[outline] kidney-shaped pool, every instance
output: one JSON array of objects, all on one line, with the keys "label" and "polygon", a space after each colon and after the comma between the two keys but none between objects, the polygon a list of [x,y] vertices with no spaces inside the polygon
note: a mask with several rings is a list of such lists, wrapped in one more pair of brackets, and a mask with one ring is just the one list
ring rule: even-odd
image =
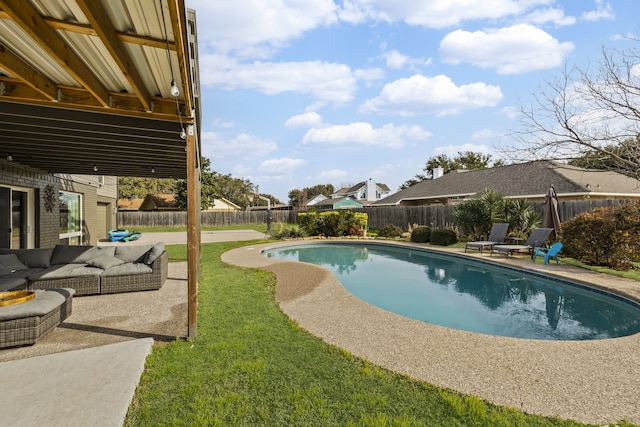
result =
[{"label": "kidney-shaped pool", "polygon": [[328,242],[320,244],[308,244],[275,248],[263,251],[263,255],[279,259],[311,263],[329,269],[350,293],[373,305],[409,318],[452,328],[494,335],[522,338],[553,340],[590,340],[627,336],[640,332],[640,305],[624,298],[577,284],[515,269],[453,255],[441,254],[426,250],[371,244],[333,244]]}]

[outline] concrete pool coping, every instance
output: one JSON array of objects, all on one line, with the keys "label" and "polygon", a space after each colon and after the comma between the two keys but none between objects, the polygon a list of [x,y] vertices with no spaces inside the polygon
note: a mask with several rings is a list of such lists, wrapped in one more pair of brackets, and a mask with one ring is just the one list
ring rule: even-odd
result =
[{"label": "concrete pool coping", "polygon": [[[637,394],[640,389],[640,334],[621,338],[589,341],[547,341],[502,337],[473,333],[415,321],[372,306],[351,295],[328,270],[309,264],[266,258],[260,252],[273,247],[311,243],[318,241],[289,241],[246,246],[222,254],[222,261],[239,266],[264,269],[277,274],[276,298],[283,312],[303,328],[327,342],[378,365],[440,387],[448,388],[498,404],[515,408],[528,413],[578,420],[585,423],[606,424],[624,420],[640,425],[640,406],[637,402]],[[636,281],[613,277],[566,265],[548,265],[534,264],[528,259],[472,253],[465,254],[463,249],[445,250],[429,246],[376,240],[369,243],[422,248],[451,253],[530,270],[585,283],[620,294],[640,302],[640,287]],[[353,240],[331,242],[362,243]]]}]

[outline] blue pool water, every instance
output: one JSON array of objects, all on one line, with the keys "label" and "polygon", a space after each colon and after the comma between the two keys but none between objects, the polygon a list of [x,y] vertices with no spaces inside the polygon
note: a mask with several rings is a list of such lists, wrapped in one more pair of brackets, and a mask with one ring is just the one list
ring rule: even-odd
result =
[{"label": "blue pool water", "polygon": [[428,251],[377,245],[323,243],[284,247],[265,251],[264,256],[311,263],[329,269],[349,292],[368,303],[403,316],[430,323],[468,331],[511,337],[551,340],[586,340],[612,338],[631,335],[640,332],[640,305],[617,297],[559,280],[553,280],[534,274],[450,255],[437,254]]}]

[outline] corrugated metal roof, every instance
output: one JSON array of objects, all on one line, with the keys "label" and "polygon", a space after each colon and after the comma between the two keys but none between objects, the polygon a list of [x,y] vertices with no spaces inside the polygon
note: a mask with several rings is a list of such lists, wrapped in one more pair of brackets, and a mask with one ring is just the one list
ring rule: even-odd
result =
[{"label": "corrugated metal roof", "polygon": [[[183,0],[132,1],[116,0],[0,0],[0,149],[12,154],[14,161],[51,172],[91,174],[94,163],[104,161],[99,173],[106,175],[154,176],[149,172],[153,167],[156,176],[184,177],[186,168],[185,143],[180,137],[180,128],[190,124],[196,124],[195,135],[199,136],[198,121],[199,115],[197,52],[190,54],[190,43],[195,43],[195,13],[186,12]],[[171,93],[172,79],[179,86],[179,95],[175,98]],[[141,162],[139,174],[131,166],[132,161]]]}]

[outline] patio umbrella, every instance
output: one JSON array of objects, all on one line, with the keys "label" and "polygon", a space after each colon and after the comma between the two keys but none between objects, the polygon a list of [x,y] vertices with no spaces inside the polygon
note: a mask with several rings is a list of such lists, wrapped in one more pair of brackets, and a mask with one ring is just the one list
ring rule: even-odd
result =
[{"label": "patio umbrella", "polygon": [[558,201],[556,193],[554,187],[550,186],[545,196],[544,207],[544,211],[542,227],[545,228],[553,228],[553,238],[557,238],[556,237],[560,229],[560,221],[558,209]]}]

